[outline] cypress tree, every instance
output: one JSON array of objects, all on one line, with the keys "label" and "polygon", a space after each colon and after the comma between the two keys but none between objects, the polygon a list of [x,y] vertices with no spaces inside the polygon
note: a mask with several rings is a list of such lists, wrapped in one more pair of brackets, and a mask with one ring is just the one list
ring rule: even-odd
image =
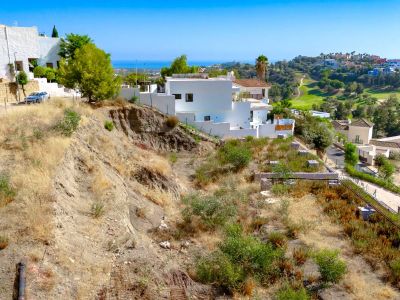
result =
[{"label": "cypress tree", "polygon": [[54,38],[58,38],[59,37],[58,32],[54,24],[52,32],[52,37]]}]

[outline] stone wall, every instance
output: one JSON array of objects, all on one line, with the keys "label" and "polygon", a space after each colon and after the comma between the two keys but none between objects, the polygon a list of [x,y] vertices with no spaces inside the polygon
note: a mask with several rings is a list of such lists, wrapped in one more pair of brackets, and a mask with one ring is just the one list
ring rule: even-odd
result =
[{"label": "stone wall", "polygon": [[[17,96],[17,88],[16,83],[11,82],[8,82],[4,83],[0,83],[0,104],[4,103],[5,101],[10,102],[14,102],[18,101]],[[27,85],[24,86],[25,94],[25,96],[21,86],[19,86],[20,97],[21,101],[23,98],[31,93],[39,91],[39,83],[36,81],[29,81]]]}]

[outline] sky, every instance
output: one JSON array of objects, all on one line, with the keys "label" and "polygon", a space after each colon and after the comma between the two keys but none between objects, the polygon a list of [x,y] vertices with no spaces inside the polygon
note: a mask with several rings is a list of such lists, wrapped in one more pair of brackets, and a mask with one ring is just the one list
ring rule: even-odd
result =
[{"label": "sky", "polygon": [[270,60],[290,59],[298,55],[317,55],[323,52],[357,52],[375,54],[389,58],[400,58],[400,0],[339,0],[335,1],[311,0],[296,1],[292,0],[204,0],[200,1],[178,0],[127,1],[123,0],[94,1],[90,0],[48,1],[21,1],[0,1],[0,24],[24,26],[37,26],[40,32],[51,34],[52,28],[55,24],[61,36],[70,33],[88,34],[98,46],[111,54],[113,60],[170,60],[182,54],[186,54],[190,60],[225,61],[253,61],[260,53],[268,56]]}]

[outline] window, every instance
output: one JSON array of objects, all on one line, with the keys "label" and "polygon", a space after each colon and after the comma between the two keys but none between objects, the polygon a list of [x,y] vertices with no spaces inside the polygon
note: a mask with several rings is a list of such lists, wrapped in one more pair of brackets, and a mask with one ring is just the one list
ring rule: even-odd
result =
[{"label": "window", "polygon": [[16,70],[19,71],[23,71],[23,62],[21,61],[17,61],[15,62],[16,68]]},{"label": "window", "polygon": [[265,89],[262,89],[262,96],[265,97]]},{"label": "window", "polygon": [[192,93],[188,93],[187,95],[186,93],[186,102],[193,102],[193,94]]},{"label": "window", "polygon": [[53,68],[53,63],[49,62],[45,64],[47,65],[46,66],[49,68]]},{"label": "window", "polygon": [[180,94],[172,94],[175,96],[175,100],[179,100],[182,99],[182,95]]},{"label": "window", "polygon": [[209,116],[204,116],[204,121],[211,121],[211,117]]}]

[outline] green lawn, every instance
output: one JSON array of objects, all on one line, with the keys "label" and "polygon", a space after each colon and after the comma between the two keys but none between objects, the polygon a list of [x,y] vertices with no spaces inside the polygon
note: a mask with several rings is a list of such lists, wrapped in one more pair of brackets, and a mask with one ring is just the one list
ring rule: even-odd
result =
[{"label": "green lawn", "polygon": [[312,109],[312,105],[315,104],[320,105],[323,101],[325,97],[332,96],[332,94],[321,91],[317,85],[317,82],[311,79],[304,79],[303,84],[300,88],[300,97],[296,98],[292,100],[292,107],[296,109],[303,110],[308,110]]},{"label": "green lawn", "polygon": [[400,89],[395,90],[385,89],[374,89],[368,88],[364,90],[364,93],[368,94],[374,97],[378,98],[378,100],[385,100],[389,98],[389,96],[395,94],[400,100]]}]

